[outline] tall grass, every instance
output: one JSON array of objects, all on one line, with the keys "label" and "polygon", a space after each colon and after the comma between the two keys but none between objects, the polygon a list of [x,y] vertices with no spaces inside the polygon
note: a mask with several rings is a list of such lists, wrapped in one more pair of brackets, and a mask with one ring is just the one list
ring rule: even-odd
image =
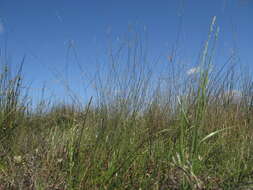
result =
[{"label": "tall grass", "polygon": [[8,62],[9,60],[5,57],[0,57],[0,85],[0,134],[2,154],[5,154],[8,148],[12,148],[9,143],[15,139],[12,138],[16,135],[15,129],[17,128],[18,124],[22,122],[22,117],[25,111],[24,99],[23,95],[21,91],[22,87],[22,69],[25,58],[22,60],[17,73],[13,75],[8,66]]},{"label": "tall grass", "polygon": [[[156,62],[150,62],[148,58],[141,39],[136,33],[130,35],[130,39],[124,40],[119,45],[119,49],[110,49],[105,67],[97,73],[95,83],[96,96],[90,98],[87,105],[52,104],[43,111],[40,104],[34,112],[25,105],[21,74],[23,61],[19,70],[15,76],[11,77],[8,65],[2,64],[0,85],[1,95],[0,101],[1,111],[1,119],[0,189],[175,189],[241,189],[252,188],[253,178],[252,174],[253,158],[252,104],[253,100],[252,89],[253,83],[252,79],[237,71],[231,59],[220,68],[215,65],[214,60],[218,30],[214,18],[198,65],[199,71],[193,75],[187,77],[181,65],[174,63],[169,63],[174,70],[166,70]],[[157,74],[157,67],[162,67],[162,72]]]}]

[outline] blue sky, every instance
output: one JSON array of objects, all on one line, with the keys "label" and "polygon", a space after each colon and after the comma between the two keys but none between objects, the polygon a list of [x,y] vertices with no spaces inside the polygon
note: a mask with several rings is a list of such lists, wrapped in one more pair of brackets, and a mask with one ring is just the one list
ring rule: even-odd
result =
[{"label": "blue sky", "polygon": [[[134,25],[140,30],[147,28],[149,52],[151,56],[166,55],[177,42],[177,33],[181,31],[178,43],[180,54],[182,61],[195,64],[203,42],[206,40],[209,26],[213,16],[217,16],[217,23],[220,29],[217,58],[219,60],[216,64],[222,64],[228,57],[232,48],[236,48],[241,63],[246,65],[251,66],[253,43],[253,0],[143,0],[23,0],[0,0],[0,47],[4,48],[7,43],[8,52],[11,56],[13,66],[20,61],[22,56],[26,55],[24,70],[26,81],[32,83],[32,89],[36,91],[44,82],[58,97],[65,92],[59,87],[54,74],[56,70],[62,73],[68,73],[69,80],[73,80],[73,87],[78,93],[82,91],[82,85],[80,82],[78,74],[78,67],[75,60],[75,53],[77,54],[78,62],[84,68],[92,72],[95,68],[95,63],[97,59],[102,59],[105,53],[108,40],[108,31],[110,31],[110,36],[114,39],[126,33],[129,25]],[[76,52],[69,49],[70,41],[74,46]]]}]

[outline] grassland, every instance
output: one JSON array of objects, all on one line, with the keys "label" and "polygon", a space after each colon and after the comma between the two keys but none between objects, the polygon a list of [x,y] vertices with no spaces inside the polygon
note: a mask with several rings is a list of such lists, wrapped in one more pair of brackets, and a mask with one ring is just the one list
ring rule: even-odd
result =
[{"label": "grassland", "polygon": [[[10,73],[8,64],[1,58],[0,93],[0,189],[72,190],[77,189],[178,189],[251,189],[253,184],[253,80],[244,73],[238,71],[234,65],[233,54],[222,67],[215,67],[214,59],[215,45],[217,38],[217,29],[213,21],[210,31],[199,60],[198,71],[190,75],[186,75],[182,67],[171,59],[168,63],[169,74],[167,78],[163,78],[157,75],[149,65],[142,47],[138,41],[131,42],[132,46],[126,45],[126,50],[111,52],[106,70],[97,73],[94,87],[96,94],[88,99],[85,104],[54,104],[50,106],[42,102],[34,110],[29,106],[28,95],[23,87],[22,63],[18,72],[14,75]],[[124,63],[119,54],[127,51]],[[153,66],[158,67],[156,62]]]}]

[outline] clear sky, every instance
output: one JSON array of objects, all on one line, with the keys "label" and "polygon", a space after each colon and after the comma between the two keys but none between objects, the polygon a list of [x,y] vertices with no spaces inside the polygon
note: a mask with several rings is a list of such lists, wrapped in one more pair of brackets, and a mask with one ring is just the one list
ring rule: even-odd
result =
[{"label": "clear sky", "polygon": [[[220,29],[218,48],[218,57],[220,60],[220,65],[229,55],[232,48],[236,48],[241,61],[241,63],[251,66],[253,43],[253,0],[0,0],[0,47],[3,48],[7,46],[13,65],[19,62],[24,54],[26,58],[24,69],[26,80],[31,82],[34,90],[45,82],[51,88],[53,88],[57,96],[63,93],[55,79],[54,71],[65,72],[67,70],[70,79],[75,81],[73,89],[81,90],[81,83],[78,82],[78,67],[75,63],[75,52],[69,49],[69,43],[74,44],[79,63],[84,68],[93,70],[96,59],[102,58],[106,50],[107,34],[109,30],[113,39],[127,32],[128,26],[133,25],[140,29],[145,28],[148,34],[148,44],[151,56],[165,55],[170,51],[172,46],[178,43],[180,47],[180,54],[185,62],[195,63],[202,44],[207,37],[209,26],[213,16],[217,16],[217,23]],[[177,43],[177,35],[180,31],[180,39]]]}]

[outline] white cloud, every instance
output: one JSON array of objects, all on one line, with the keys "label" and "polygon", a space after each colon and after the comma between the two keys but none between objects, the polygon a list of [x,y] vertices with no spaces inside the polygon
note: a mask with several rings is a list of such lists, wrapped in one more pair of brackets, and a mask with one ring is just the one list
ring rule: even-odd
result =
[{"label": "white cloud", "polygon": [[230,94],[234,97],[239,97],[239,99],[242,95],[241,91],[236,90],[232,90],[231,92],[230,90]]},{"label": "white cloud", "polygon": [[198,67],[194,67],[190,69],[186,72],[188,74],[186,75],[191,75],[196,74],[200,72],[200,68]]},{"label": "white cloud", "polygon": [[241,98],[242,100],[242,92],[241,92],[237,90],[229,90],[231,91],[226,91],[224,94],[225,97],[230,99],[233,103],[237,103],[240,102]]},{"label": "white cloud", "polygon": [[[187,75],[193,75],[201,72],[201,66],[196,66],[198,67],[194,67],[186,71]],[[202,69],[205,69],[202,71],[206,71],[204,72],[208,71],[209,73],[213,71],[213,65],[208,65],[208,67]]]},{"label": "white cloud", "polygon": [[3,34],[4,32],[4,26],[2,22],[1,21],[0,19],[0,34]]}]

